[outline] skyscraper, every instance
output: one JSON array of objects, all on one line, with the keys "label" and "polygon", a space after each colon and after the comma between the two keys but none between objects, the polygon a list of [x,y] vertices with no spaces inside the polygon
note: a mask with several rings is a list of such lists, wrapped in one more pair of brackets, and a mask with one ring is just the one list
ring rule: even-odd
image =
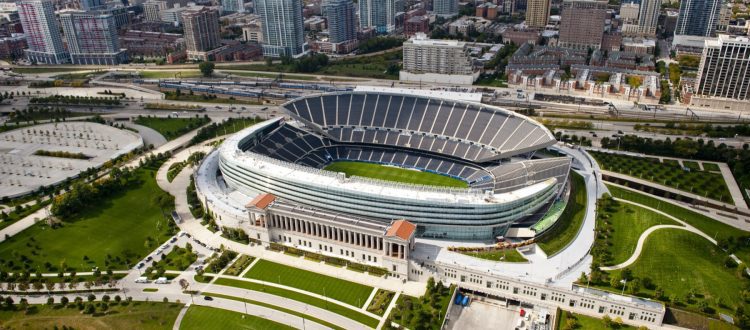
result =
[{"label": "skyscraper", "polygon": [[444,17],[450,17],[458,15],[458,0],[433,0],[433,13],[439,16]]},{"label": "skyscraper", "polygon": [[360,28],[374,28],[377,33],[385,34],[393,32],[395,28],[395,20],[396,8],[394,0],[359,0]]},{"label": "skyscraper", "polygon": [[561,22],[559,32],[559,46],[564,47],[578,49],[600,49],[602,41],[607,13],[607,1],[579,0],[565,0],[563,4]]},{"label": "skyscraper", "polygon": [[526,19],[526,26],[533,28],[544,28],[547,24],[548,19],[550,14],[550,0],[527,0]]},{"label": "skyscraper", "polygon": [[34,62],[48,64],[59,64],[69,62],[69,55],[65,50],[63,44],[59,26],[55,17],[54,8],[54,3],[50,0],[22,0],[17,3],[18,10],[22,26],[27,38],[28,49],[25,52],[28,60]]},{"label": "skyscraper", "polygon": [[264,56],[274,57],[287,56],[297,57],[303,55],[307,50],[307,45],[305,41],[304,27],[302,15],[302,5],[301,0],[257,0],[255,3],[255,10],[262,17],[263,41],[264,39],[263,50]]},{"label": "skyscraper", "polygon": [[244,0],[221,0],[221,4],[222,10],[225,13],[244,13],[245,9],[244,8]]},{"label": "skyscraper", "polygon": [[660,14],[661,6],[661,0],[641,0],[639,10],[638,26],[640,27],[640,31],[644,34],[655,35],[658,24],[658,19]]},{"label": "skyscraper", "polygon": [[207,52],[221,46],[220,39],[219,16],[218,11],[212,8],[206,7],[199,9],[195,9],[187,10],[182,13],[183,26],[188,58],[194,59],[209,60]]},{"label": "skyscraper", "polygon": [[127,53],[120,48],[114,17],[110,14],[72,10],[67,10],[60,13],[60,19],[67,42],[69,52],[73,64],[86,65],[114,65],[122,63],[127,60]]},{"label": "skyscraper", "polygon": [[709,39],[705,43],[696,81],[694,98],[716,98],[747,102],[750,98],[750,39],[743,37],[721,35],[716,39]]},{"label": "skyscraper", "polygon": [[721,7],[721,0],[682,0],[680,3],[680,8],[675,35],[685,35],[711,37],[715,35],[716,27],[720,15]]},{"label": "skyscraper", "polygon": [[357,39],[356,28],[356,10],[352,0],[328,0],[324,5],[329,33],[329,41],[332,43],[339,43]]}]

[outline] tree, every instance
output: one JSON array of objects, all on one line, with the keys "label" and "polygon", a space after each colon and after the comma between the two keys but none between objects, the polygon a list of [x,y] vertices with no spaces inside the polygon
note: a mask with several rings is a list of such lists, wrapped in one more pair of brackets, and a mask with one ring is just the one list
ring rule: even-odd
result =
[{"label": "tree", "polygon": [[610,316],[608,315],[604,315],[602,318],[602,322],[605,327],[607,328],[611,328],[612,324],[612,320]]},{"label": "tree", "polygon": [[204,62],[199,64],[199,69],[204,77],[211,77],[213,73],[215,66],[216,65],[212,62]]},{"label": "tree", "polygon": [[69,299],[65,296],[62,296],[60,300],[60,304],[63,306],[65,306],[69,303]]}]

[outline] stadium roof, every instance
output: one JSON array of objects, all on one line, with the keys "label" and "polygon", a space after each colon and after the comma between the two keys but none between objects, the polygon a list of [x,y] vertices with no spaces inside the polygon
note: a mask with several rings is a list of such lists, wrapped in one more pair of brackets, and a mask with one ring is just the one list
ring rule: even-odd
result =
[{"label": "stadium roof", "polygon": [[496,194],[475,189],[459,188],[449,188],[403,183],[358,177],[346,177],[342,174],[278,160],[261,154],[250,152],[244,152],[239,149],[239,142],[244,138],[264,129],[275,122],[284,119],[279,117],[271,119],[247,128],[228,138],[222,145],[220,151],[224,157],[230,157],[239,161],[245,166],[251,167],[260,172],[264,172],[270,177],[282,177],[289,181],[337,190],[348,190],[357,195],[378,195],[385,198],[429,202],[438,202],[472,204],[502,204],[533,196],[545,189],[556,184],[558,179],[552,178],[513,191]]}]

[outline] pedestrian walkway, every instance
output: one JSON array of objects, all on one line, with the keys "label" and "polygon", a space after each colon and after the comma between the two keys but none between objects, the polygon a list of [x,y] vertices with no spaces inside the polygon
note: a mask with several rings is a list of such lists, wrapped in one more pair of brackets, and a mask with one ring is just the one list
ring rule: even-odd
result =
[{"label": "pedestrian walkway", "polygon": [[627,200],[616,198],[614,200],[640,207],[659,214],[671,219],[681,224],[681,226],[673,225],[658,225],[650,227],[640,235],[636,248],[630,258],[624,262],[614,266],[600,267],[601,270],[608,271],[616,270],[625,268],[636,262],[649,235],[658,230],[663,229],[676,229],[689,231],[699,235],[705,238],[715,245],[717,244],[717,241],[708,235],[680,219],[659,210]]}]

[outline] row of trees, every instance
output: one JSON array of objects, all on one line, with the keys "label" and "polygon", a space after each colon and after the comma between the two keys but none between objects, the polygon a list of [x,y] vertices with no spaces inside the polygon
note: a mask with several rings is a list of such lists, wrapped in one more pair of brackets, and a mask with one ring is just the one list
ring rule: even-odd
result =
[{"label": "row of trees", "polygon": [[238,124],[240,129],[256,123],[261,120],[257,116],[253,118],[247,117],[233,118],[229,118],[220,123],[214,122],[207,126],[200,129],[191,141],[191,145],[194,145],[221,135],[229,134],[238,131]]},{"label": "row of trees", "polygon": [[40,97],[34,97],[30,99],[30,103],[35,104],[64,104],[87,105],[120,105],[121,103],[118,97],[97,97],[83,96],[61,95],[50,95],[52,96]]},{"label": "row of trees", "polygon": [[741,149],[731,148],[723,143],[716,145],[713,140],[706,141],[702,139],[677,138],[673,141],[669,137],[664,140],[640,137],[633,135],[626,135],[618,138],[612,138],[606,137],[602,138],[601,143],[603,148],[623,150],[661,156],[687,158],[710,161],[724,162],[728,164],[741,187],[746,188],[750,187],[750,145],[744,144]]},{"label": "row of trees", "polygon": [[127,167],[122,169],[118,168],[113,168],[108,178],[101,179],[89,184],[80,181],[73,184],[68,192],[55,197],[50,210],[53,215],[61,219],[66,220],[70,218],[88,206],[106,197],[127,187],[139,183],[137,178]]}]

